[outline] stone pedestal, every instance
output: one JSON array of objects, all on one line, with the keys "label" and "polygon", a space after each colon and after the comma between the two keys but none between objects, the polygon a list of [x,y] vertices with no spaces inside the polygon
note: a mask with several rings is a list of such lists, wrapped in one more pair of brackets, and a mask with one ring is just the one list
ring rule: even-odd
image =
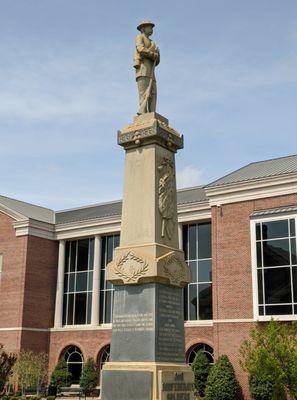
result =
[{"label": "stone pedestal", "polygon": [[114,260],[106,267],[107,279],[113,283],[115,288],[114,296],[113,323],[110,362],[105,365],[102,372],[101,393],[102,400],[188,400],[193,398],[193,374],[190,368],[185,362],[183,300],[182,288],[190,281],[190,271],[184,260],[184,253],[179,250],[176,195],[175,162],[174,153],[183,147],[183,138],[169,126],[167,119],[155,113],[148,113],[135,118],[133,123],[118,133],[118,143],[126,149],[125,170],[125,179],[120,246],[114,251]]}]

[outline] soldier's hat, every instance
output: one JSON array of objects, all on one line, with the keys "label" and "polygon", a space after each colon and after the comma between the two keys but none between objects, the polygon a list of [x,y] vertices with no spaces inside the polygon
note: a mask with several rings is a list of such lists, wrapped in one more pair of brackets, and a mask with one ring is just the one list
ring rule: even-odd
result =
[{"label": "soldier's hat", "polygon": [[155,26],[155,24],[148,20],[144,20],[146,21],[142,21],[137,27],[138,30],[141,31],[141,29],[143,26],[147,26],[149,25],[153,27]]}]

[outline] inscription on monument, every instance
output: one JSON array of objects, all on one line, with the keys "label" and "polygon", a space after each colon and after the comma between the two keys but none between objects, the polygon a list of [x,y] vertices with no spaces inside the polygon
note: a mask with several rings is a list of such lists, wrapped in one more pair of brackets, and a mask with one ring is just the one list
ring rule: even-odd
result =
[{"label": "inscription on monument", "polygon": [[184,350],[184,337],[183,324],[182,301],[182,289],[174,289],[164,286],[158,293],[158,310],[157,308],[158,321],[156,342],[156,351],[157,357],[160,361],[183,362],[185,361]]},{"label": "inscription on monument", "polygon": [[193,400],[193,394],[194,386],[192,382],[192,377],[191,373],[181,372],[170,372],[162,372],[162,393],[161,400]]},{"label": "inscription on monument", "polygon": [[136,313],[132,314],[128,314],[116,315],[113,318],[113,332],[127,332],[146,331],[150,331],[154,330],[154,324],[153,313]]},{"label": "inscription on monument", "polygon": [[140,359],[146,361],[155,361],[155,306],[154,285],[143,285],[119,286],[115,285],[114,300],[114,308],[111,353],[111,361],[122,361],[129,362],[136,361]]}]

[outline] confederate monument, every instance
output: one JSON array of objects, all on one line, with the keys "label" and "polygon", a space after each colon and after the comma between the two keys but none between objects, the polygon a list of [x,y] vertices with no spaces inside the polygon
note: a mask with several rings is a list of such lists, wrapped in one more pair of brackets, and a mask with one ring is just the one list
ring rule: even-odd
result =
[{"label": "confederate monument", "polygon": [[177,215],[175,167],[175,152],[183,147],[183,138],[177,131],[170,127],[167,119],[155,112],[157,90],[154,70],[160,59],[159,51],[155,44],[149,37],[153,31],[154,24],[146,20],[137,27],[141,33],[136,39],[134,64],[139,95],[139,110],[133,122],[118,132],[118,142],[125,150],[125,177],[120,246],[115,249],[113,261],[107,266],[107,279],[114,284],[113,324],[110,361],[104,365],[101,377],[101,400],[192,400],[194,378],[191,369],[185,361],[183,304],[183,288],[190,280],[189,268],[184,260],[184,253],[179,249]]}]

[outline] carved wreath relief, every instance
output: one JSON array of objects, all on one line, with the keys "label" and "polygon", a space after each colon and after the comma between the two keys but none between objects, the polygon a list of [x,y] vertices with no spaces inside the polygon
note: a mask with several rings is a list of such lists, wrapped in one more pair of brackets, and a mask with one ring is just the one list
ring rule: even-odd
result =
[{"label": "carved wreath relief", "polygon": [[148,265],[147,261],[137,256],[133,251],[129,251],[129,252],[121,257],[116,263],[114,270],[115,274],[124,280],[125,283],[130,282],[137,282],[140,277],[144,275],[148,270]]},{"label": "carved wreath relief", "polygon": [[187,273],[183,262],[174,254],[173,254],[166,258],[164,265],[164,271],[165,273],[173,284],[179,284],[183,281],[186,281],[187,277]]},{"label": "carved wreath relief", "polygon": [[170,240],[171,239],[174,227],[174,223],[173,218],[175,210],[175,182],[174,165],[172,161],[164,156],[161,163],[158,168],[160,174],[159,181],[159,186],[158,190],[159,198],[159,210],[161,214],[162,218],[162,237],[165,237],[165,232]]}]

